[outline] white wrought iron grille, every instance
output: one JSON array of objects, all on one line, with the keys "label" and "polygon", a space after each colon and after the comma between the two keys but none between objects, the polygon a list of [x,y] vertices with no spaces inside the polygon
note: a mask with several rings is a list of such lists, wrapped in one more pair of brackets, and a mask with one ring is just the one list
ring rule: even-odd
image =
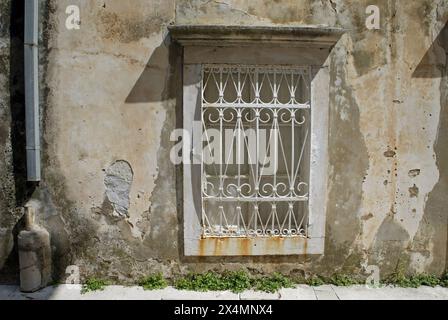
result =
[{"label": "white wrought iron grille", "polygon": [[201,112],[203,140],[201,173],[202,189],[202,232],[204,237],[244,237],[307,236],[308,213],[310,97],[310,67],[235,65],[202,65],[202,101]]}]

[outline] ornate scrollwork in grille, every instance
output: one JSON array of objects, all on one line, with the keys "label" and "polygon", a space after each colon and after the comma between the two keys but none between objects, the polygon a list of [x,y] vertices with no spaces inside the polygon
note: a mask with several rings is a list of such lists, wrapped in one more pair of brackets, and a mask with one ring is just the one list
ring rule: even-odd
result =
[{"label": "ornate scrollwork in grille", "polygon": [[201,115],[203,132],[202,173],[202,215],[203,237],[307,236],[307,216],[309,160],[310,69],[306,67],[204,65],[202,71],[202,102]]}]

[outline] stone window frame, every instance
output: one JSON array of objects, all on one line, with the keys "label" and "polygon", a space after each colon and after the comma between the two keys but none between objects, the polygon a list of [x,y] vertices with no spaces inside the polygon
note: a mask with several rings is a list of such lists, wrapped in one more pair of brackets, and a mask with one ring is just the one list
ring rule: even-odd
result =
[{"label": "stone window frame", "polygon": [[[271,237],[225,238],[202,237],[201,220],[200,165],[183,163],[183,214],[184,256],[247,256],[324,254],[327,193],[329,100],[330,81],[329,70],[330,66],[328,57],[331,50],[345,30],[337,28],[308,27],[219,26],[199,25],[174,25],[169,27],[171,38],[182,46],[183,50],[182,72],[183,76],[183,129],[187,131],[194,144],[194,134],[193,122],[200,119],[201,97],[201,72],[203,64],[289,65],[296,66],[310,66],[312,75],[311,90],[310,178],[308,211],[309,215],[308,237]],[[195,155],[191,152],[189,157],[192,161]]]}]

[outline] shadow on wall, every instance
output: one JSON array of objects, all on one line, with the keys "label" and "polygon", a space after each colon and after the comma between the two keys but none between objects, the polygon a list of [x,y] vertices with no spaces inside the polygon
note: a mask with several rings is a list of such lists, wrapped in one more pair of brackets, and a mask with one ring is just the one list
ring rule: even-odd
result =
[{"label": "shadow on wall", "polygon": [[[440,233],[446,232],[446,238],[448,242],[448,217],[446,210],[448,203],[446,196],[446,191],[448,188],[448,145],[446,142],[448,138],[448,36],[448,20],[433,42],[431,46],[423,57],[413,73],[412,78],[424,78],[431,79],[442,78],[441,89],[441,108],[437,139],[434,146],[434,151],[436,155],[437,166],[440,174],[439,180],[429,195],[426,204],[424,221],[430,221],[426,223],[432,224]],[[445,271],[448,267],[448,243],[446,243],[445,254]],[[442,49],[446,55],[445,64],[443,64],[443,54]]]},{"label": "shadow on wall", "polygon": [[[166,207],[163,202],[167,199],[166,192],[173,189],[173,183],[175,183],[177,222],[177,226],[183,226],[183,208],[183,197],[182,165],[175,165],[175,182],[172,176],[173,165],[169,160],[170,146],[175,144],[170,139],[171,130],[183,127],[182,109],[182,49],[179,45],[172,41],[168,34],[154,51],[146,64],[144,69],[126,98],[124,102],[130,104],[141,103],[162,102],[172,99],[176,100],[175,109],[167,109],[167,118],[162,130],[161,137],[161,145],[157,157],[158,174],[150,200],[151,205],[150,212],[155,217],[162,217],[157,221],[153,221],[154,224],[165,222],[164,216]],[[163,243],[152,242],[148,246],[156,252],[164,250],[164,246],[171,246],[169,242]],[[179,232],[177,232],[177,243],[183,244],[183,228],[179,228]],[[165,226],[173,230],[178,230],[172,226]],[[179,254],[181,255],[182,245],[179,245]]]},{"label": "shadow on wall", "polygon": [[[24,0],[13,0],[11,4],[9,33],[10,37],[9,60],[9,89],[11,121],[11,130],[10,137],[11,141],[14,187],[15,209],[10,218],[10,223],[16,223],[20,218],[18,209],[26,203],[35,189],[35,184],[27,182],[26,161],[25,109],[25,100],[24,47]],[[20,224],[10,226],[14,236],[14,247],[8,258],[2,271],[1,277],[2,281],[19,281],[15,278],[19,271],[18,263],[17,240],[17,233],[21,229]]]},{"label": "shadow on wall", "polygon": [[24,0],[20,1],[11,1],[10,47],[10,69],[9,82],[10,98],[11,118],[12,122],[11,129],[11,138],[13,161],[13,169],[15,188],[16,206],[22,206],[33,190],[32,185],[27,184],[26,169],[26,147],[25,124],[25,94],[24,81],[25,77],[24,72]]},{"label": "shadow on wall", "polygon": [[154,50],[143,71],[125,100],[126,103],[160,102],[175,97],[175,92],[172,87],[171,83],[174,70],[167,71],[167,68],[174,67],[171,63],[173,60],[173,56],[177,51],[169,36],[166,36],[160,46]]},{"label": "shadow on wall", "polygon": [[438,52],[441,48],[448,52],[448,20],[444,27],[437,36],[428,50],[414,71],[412,75],[413,78],[440,78],[444,72],[445,66],[441,64],[437,59]]}]

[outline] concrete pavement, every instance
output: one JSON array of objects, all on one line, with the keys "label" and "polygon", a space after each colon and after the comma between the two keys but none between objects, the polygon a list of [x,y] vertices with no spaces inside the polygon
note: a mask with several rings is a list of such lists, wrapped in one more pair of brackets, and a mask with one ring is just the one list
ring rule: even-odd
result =
[{"label": "concrete pavement", "polygon": [[81,294],[81,285],[61,285],[48,287],[35,293],[22,293],[17,286],[0,285],[0,300],[125,300],[253,300],[371,300],[444,300],[448,300],[448,288],[437,287],[403,288],[389,286],[373,289],[361,285],[346,287],[339,287],[331,285],[325,285],[317,287],[312,287],[305,285],[300,285],[295,288],[281,290],[275,293],[264,293],[250,290],[237,294],[228,291],[218,292],[198,292],[177,290],[171,287],[160,290],[149,291],[137,286],[128,287],[122,286],[108,286],[102,291],[98,291]]}]

